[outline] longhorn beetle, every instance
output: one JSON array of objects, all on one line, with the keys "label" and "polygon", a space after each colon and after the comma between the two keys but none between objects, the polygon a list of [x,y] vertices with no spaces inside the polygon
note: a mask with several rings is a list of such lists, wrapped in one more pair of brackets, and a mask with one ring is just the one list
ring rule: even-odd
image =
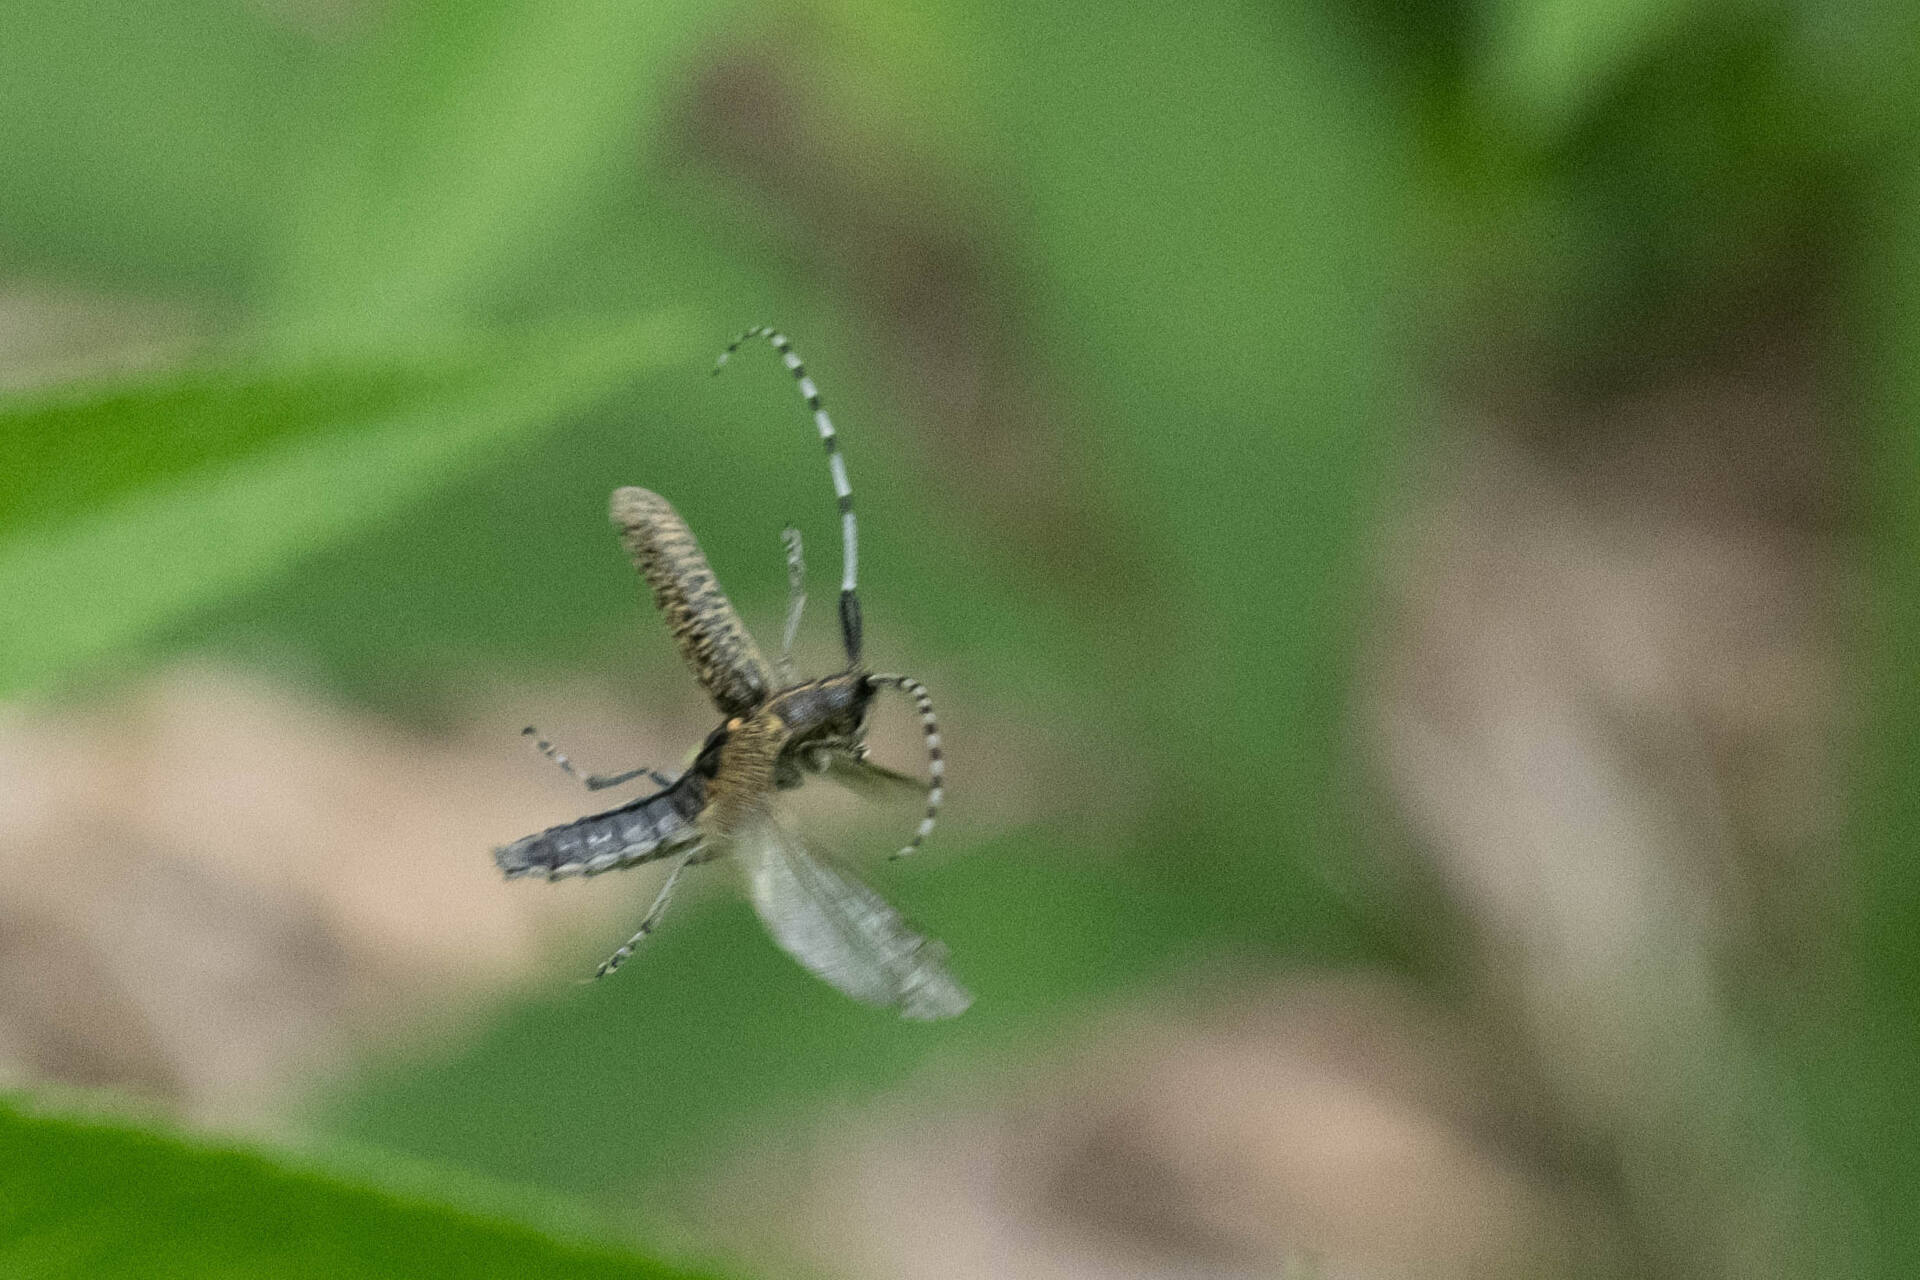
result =
[{"label": "longhorn beetle", "polygon": [[906,675],[869,672],[862,663],[862,619],[857,593],[857,530],[845,464],[817,388],[782,332],[759,326],[736,337],[714,364],[716,375],[743,342],[764,337],[795,378],[826,451],[841,519],[843,566],[838,615],[847,666],[835,675],[795,682],[789,659],[806,600],[804,558],[798,530],[784,530],[790,596],[780,654],[771,670],[723,591],[686,523],[665,499],[645,489],[625,486],[612,494],[610,516],[693,674],[723,717],[684,772],[672,779],[649,769],[585,778],[530,726],[525,732],[563,770],[594,791],[645,776],[660,788],[624,805],[548,829],[494,850],[506,877],[591,875],[671,857],[673,868],[633,936],[598,967],[595,977],[610,975],[657,926],[687,867],[731,854],[742,865],[753,907],[776,942],[808,970],[857,1001],[897,1008],[907,1018],[938,1019],[962,1013],[971,998],[946,970],[944,946],[916,934],[884,900],[854,877],[811,854],[774,813],[774,797],[816,773],[866,793],[919,784],[869,760],[865,734],[872,700],[883,689],[897,689],[913,700],[922,722],[929,766],[925,815],[898,857],[915,851],[933,829],[943,793],[944,767],[940,735],[929,695],[922,683]]}]

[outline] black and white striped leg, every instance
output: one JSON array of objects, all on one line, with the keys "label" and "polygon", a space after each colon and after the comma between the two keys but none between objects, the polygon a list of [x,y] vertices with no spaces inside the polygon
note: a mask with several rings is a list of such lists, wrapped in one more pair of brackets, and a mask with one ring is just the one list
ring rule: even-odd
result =
[{"label": "black and white striped leg", "polygon": [[844,645],[849,667],[858,666],[862,645],[862,621],[857,595],[857,531],[850,485],[834,428],[822,404],[820,393],[784,334],[768,326],[757,326],[739,335],[716,360],[714,372],[718,372],[741,345],[753,338],[765,338],[781,356],[812,413],[814,423],[827,454],[842,526],[843,554],[843,576],[839,606]]},{"label": "black and white striped leg", "polygon": [[598,966],[592,980],[602,979],[614,972],[632,955],[634,951],[655,929],[666,912],[678,880],[683,872],[696,861],[698,850],[694,850],[681,857],[673,867],[635,933],[611,955]]},{"label": "black and white striped leg", "polygon": [[581,781],[588,790],[595,791],[619,785],[643,776],[662,787],[670,786],[674,780],[654,769],[643,767],[615,775],[580,775],[567,756],[556,750],[552,743],[540,736],[536,727],[528,726],[521,731],[525,737],[534,738],[537,749],[569,776]]},{"label": "black and white striped leg", "polygon": [[928,759],[929,781],[926,812],[915,834],[908,844],[894,854],[894,858],[904,857],[916,851],[933,830],[943,797],[944,785],[944,759],[941,738],[930,697],[925,686],[915,679],[898,674],[879,674],[868,677],[870,685],[898,688],[913,699],[919,712],[924,732]]},{"label": "black and white striped leg", "polygon": [[791,656],[806,604],[805,566],[801,533],[796,527],[789,526],[782,531],[788,574],[789,596],[781,649],[776,664],[776,676],[782,686],[792,683]]}]

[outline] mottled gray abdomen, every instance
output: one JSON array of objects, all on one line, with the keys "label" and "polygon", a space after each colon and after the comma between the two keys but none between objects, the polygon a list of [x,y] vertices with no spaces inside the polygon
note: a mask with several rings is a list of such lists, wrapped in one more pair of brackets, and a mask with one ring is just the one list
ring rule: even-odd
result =
[{"label": "mottled gray abdomen", "polygon": [[705,780],[690,773],[665,789],[612,810],[584,817],[517,840],[495,850],[496,863],[509,879],[538,874],[554,880],[576,875],[592,875],[668,856],[699,841],[702,834],[695,820],[704,802]]},{"label": "mottled gray abdomen", "polygon": [[756,645],[726,597],[688,526],[663,497],[638,487],[624,487],[613,492],[609,513],[631,558],[651,587],[654,597],[685,660],[724,715],[746,715],[763,701],[771,689],[771,675]]}]

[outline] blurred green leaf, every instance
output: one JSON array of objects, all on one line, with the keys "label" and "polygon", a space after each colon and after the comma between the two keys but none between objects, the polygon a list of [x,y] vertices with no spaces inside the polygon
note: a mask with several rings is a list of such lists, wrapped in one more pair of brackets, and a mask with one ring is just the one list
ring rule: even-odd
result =
[{"label": "blurred green leaf", "polygon": [[1863,705],[1871,710],[1859,814],[1861,938],[1857,994],[1849,987],[1806,1014],[1810,1030],[1803,1048],[1827,1157],[1846,1174],[1868,1224],[1873,1275],[1890,1279],[1920,1274],[1920,1236],[1913,1211],[1920,1182],[1920,1107],[1913,1082],[1920,1079],[1920,783],[1920,550],[1920,167],[1909,158],[1883,187],[1885,231],[1858,281],[1871,324],[1872,495],[1872,685]]},{"label": "blurred green leaf", "polygon": [[654,319],[485,340],[417,357],[281,364],[242,361],[229,369],[157,375],[142,382],[78,390],[0,411],[0,434],[20,443],[33,467],[16,472],[0,503],[0,597],[8,601],[7,627],[0,639],[0,691],[44,685],[225,596],[251,586],[321,545],[413,501],[514,435],[548,428],[641,369],[678,357],[673,322]]},{"label": "blurred green leaf", "polygon": [[0,1272],[15,1280],[166,1276],[185,1280],[269,1276],[285,1280],[492,1277],[671,1277],[691,1274],[605,1246],[556,1240],[518,1221],[485,1217],[417,1196],[401,1195],[281,1164],[262,1154],[193,1142],[112,1122],[41,1115],[17,1105],[0,1104]]},{"label": "blurred green leaf", "polygon": [[326,41],[269,6],[233,0],[160,0],[134,5],[73,0],[8,0],[0,43],[0,170],[13,177],[0,185],[0,240],[12,270],[35,269],[118,286],[149,284],[240,292],[259,265],[284,180],[324,99]]},{"label": "blurred green leaf", "polygon": [[1480,72],[1489,117],[1533,142],[1554,142],[1588,107],[1644,59],[1664,40],[1710,6],[1709,0],[1490,0]]},{"label": "blurred green leaf", "polygon": [[1167,818],[1211,835],[1212,855],[1167,873],[1179,892],[1209,896],[1224,923],[1237,920],[1270,940],[1290,937],[1339,912],[1326,878],[1346,850],[1339,770],[1345,689],[1358,624],[1359,539],[1390,460],[1407,372],[1395,291],[1406,273],[1410,171],[1357,56],[1297,13],[1229,2],[1175,8],[1143,2],[1108,6],[1093,41],[1076,12],[1051,6],[990,6],[977,15],[984,94],[1029,216],[1020,229],[1036,302],[1036,346],[1055,355],[1081,395],[1087,458],[1110,470],[1151,552],[1139,570],[1161,594],[1156,618],[1131,612],[1108,627],[1110,669],[1138,671],[1133,736],[1150,759],[1139,772]]},{"label": "blurred green leaf", "polygon": [[382,29],[365,49],[347,120],[316,161],[296,205],[276,283],[279,318],[303,331],[352,334],[360,340],[490,302],[626,170],[636,169],[659,134],[673,72],[723,8],[716,0],[674,0],[638,5],[609,0],[416,0],[383,15]]},{"label": "blurred green leaf", "polygon": [[1789,8],[1801,79],[1816,85],[1842,105],[1825,124],[1841,133],[1844,144],[1852,149],[1888,143],[1906,144],[1920,115],[1920,9],[1907,0],[1795,0]]}]

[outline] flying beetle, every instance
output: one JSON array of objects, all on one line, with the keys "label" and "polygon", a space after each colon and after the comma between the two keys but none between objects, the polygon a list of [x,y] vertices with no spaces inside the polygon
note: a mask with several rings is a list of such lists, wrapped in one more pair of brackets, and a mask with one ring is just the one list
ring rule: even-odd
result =
[{"label": "flying beetle", "polygon": [[728,856],[742,867],[752,906],[775,941],[806,969],[857,1001],[894,1008],[907,1019],[941,1019],[962,1013],[972,999],[947,970],[943,945],[919,935],[876,893],[850,874],[810,853],[776,813],[776,796],[817,774],[869,795],[908,787],[919,794],[919,783],[869,760],[865,731],[876,694],[894,688],[913,700],[922,724],[928,761],[925,817],[898,857],[915,851],[933,829],[944,789],[944,763],[939,730],[927,689],[908,675],[869,672],[862,662],[862,620],[857,591],[857,529],[845,463],[817,388],[783,333],[764,326],[747,330],[726,347],[713,368],[716,374],[746,341],[764,337],[796,380],[827,454],[841,521],[843,568],[838,614],[847,667],[831,676],[795,681],[789,658],[806,603],[804,557],[797,529],[783,531],[790,595],[779,658],[770,668],[721,587],[687,524],[664,498],[643,488],[623,487],[612,494],[610,516],[688,666],[723,718],[678,778],[639,768],[616,776],[583,776],[531,727],[525,731],[558,766],[594,791],[647,776],[659,789],[625,804],[532,834],[495,850],[495,861],[507,878],[589,875],[671,858],[673,867],[633,936],[597,968],[596,978],[612,973],[659,924],[685,869]]}]

